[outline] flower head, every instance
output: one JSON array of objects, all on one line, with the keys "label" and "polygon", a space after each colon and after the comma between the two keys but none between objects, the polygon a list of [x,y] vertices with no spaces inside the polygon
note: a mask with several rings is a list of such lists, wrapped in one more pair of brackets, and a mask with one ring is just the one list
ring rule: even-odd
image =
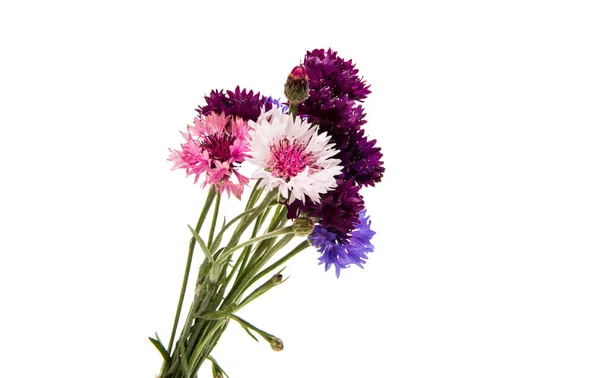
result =
[{"label": "flower head", "polygon": [[297,200],[287,206],[288,212],[288,218],[295,218],[302,214],[306,214],[311,217],[317,218],[320,226],[326,228],[329,232],[333,234],[338,242],[344,244],[349,240],[350,234],[359,220],[359,214],[365,207],[362,195],[359,192],[360,187],[351,181],[345,181],[338,178],[337,186],[333,189],[322,195],[319,203],[309,203],[303,204]]},{"label": "flower head", "polygon": [[[336,146],[341,150],[338,156],[341,160],[344,167],[343,172],[343,176],[344,180],[352,180],[361,186],[375,186],[375,183],[380,182],[383,176],[385,169],[383,166],[381,148],[375,146],[376,140],[369,140],[364,134],[364,129],[360,129],[351,131],[343,137],[338,139]],[[339,140],[344,141],[339,144]]]},{"label": "flower head", "polygon": [[253,177],[262,179],[261,183],[269,189],[277,188],[281,196],[291,202],[297,199],[304,203],[307,197],[314,203],[318,203],[321,195],[336,186],[335,176],[341,172],[340,160],[331,158],[339,151],[333,149],[334,145],[329,143],[330,138],[326,133],[318,134],[318,128],[299,118],[294,119],[291,115],[282,113],[280,109],[273,109],[259,117],[256,123],[251,121],[248,123],[255,129],[249,132],[251,156],[248,160],[259,167]]},{"label": "flower head", "polygon": [[308,98],[298,106],[298,114],[306,118],[309,123],[318,124],[320,128],[330,134],[340,153],[336,157],[340,159],[344,168],[341,178],[347,181],[352,181],[361,186],[368,185],[372,186],[381,181],[384,170],[380,148],[375,146],[376,140],[368,140],[362,127],[366,124],[364,109],[359,103],[363,101],[370,92],[369,87],[358,75],[358,71],[352,61],[347,61],[337,56],[337,51],[317,49],[306,53],[304,64],[309,80],[310,89]]},{"label": "flower head", "polygon": [[[244,187],[250,180],[238,172],[237,168],[248,156],[249,149],[247,137],[249,129],[247,123],[241,119],[212,112],[206,116],[195,117],[193,125],[188,125],[186,132],[182,132],[185,141],[181,146],[181,150],[170,150],[171,154],[168,160],[174,163],[173,169],[181,168],[186,170],[187,175],[195,175],[195,183],[202,174],[206,173],[206,177],[201,186],[208,184],[214,185],[221,193],[225,191],[230,195],[240,198]],[[231,180],[235,177],[237,182]]]},{"label": "flower head", "polygon": [[266,101],[266,98],[258,93],[254,94],[252,90],[248,91],[245,89],[241,90],[238,85],[234,91],[222,91],[212,90],[209,96],[205,96],[206,104],[195,110],[200,114],[207,116],[212,112],[223,113],[227,116],[231,115],[241,118],[246,121],[255,120],[260,116],[263,106],[267,111],[271,109],[272,105],[271,101]]},{"label": "flower head", "polygon": [[346,94],[349,99],[362,102],[371,91],[363,79],[358,76],[358,72],[351,60],[347,61],[337,55],[337,52],[330,49],[326,51],[323,49],[317,49],[306,53],[304,63],[309,79],[309,84],[310,88],[318,88],[329,87],[337,98]]},{"label": "flower head", "polygon": [[311,88],[309,92],[309,96],[304,102],[299,105],[299,114],[306,116],[309,122],[316,124],[328,131],[345,132],[352,129],[357,129],[366,123],[364,110],[362,106],[349,99],[347,95],[336,96],[329,87],[322,88]]},{"label": "flower head", "polygon": [[365,209],[359,213],[359,221],[352,232],[350,237],[347,242],[341,243],[338,239],[335,233],[331,232],[326,228],[321,226],[316,226],[309,239],[322,255],[319,258],[321,264],[325,264],[326,272],[334,264],[336,271],[336,276],[339,277],[341,269],[345,269],[352,264],[356,265],[362,268],[367,258],[367,253],[372,252],[374,249],[371,239],[376,233],[370,229],[371,222],[366,214]]}]

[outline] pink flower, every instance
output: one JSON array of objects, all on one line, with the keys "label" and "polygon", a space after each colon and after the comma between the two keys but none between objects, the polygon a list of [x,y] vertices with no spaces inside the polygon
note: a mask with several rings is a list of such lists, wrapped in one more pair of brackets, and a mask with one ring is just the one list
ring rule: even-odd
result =
[{"label": "pink flower", "polygon": [[[187,175],[195,175],[195,184],[199,179],[206,172],[206,177],[202,184],[203,188],[206,184],[214,185],[220,193],[226,192],[240,198],[244,187],[250,180],[238,172],[237,168],[249,156],[248,137],[249,128],[247,123],[240,118],[234,118],[213,112],[206,116],[195,117],[193,125],[188,125],[187,132],[181,132],[185,140],[181,146],[181,150],[172,150],[168,160],[174,163],[173,169],[185,169]],[[232,181],[235,177],[236,181]]]}]

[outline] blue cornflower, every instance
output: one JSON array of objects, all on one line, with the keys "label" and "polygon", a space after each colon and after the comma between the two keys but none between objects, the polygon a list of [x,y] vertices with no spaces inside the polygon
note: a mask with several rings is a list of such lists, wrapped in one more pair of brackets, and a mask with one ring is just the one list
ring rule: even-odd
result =
[{"label": "blue cornflower", "polygon": [[359,222],[351,233],[346,243],[340,244],[339,239],[336,233],[328,231],[327,228],[317,225],[309,237],[312,244],[316,246],[321,255],[319,258],[321,264],[325,264],[326,272],[334,264],[336,271],[336,276],[339,277],[341,270],[349,267],[350,264],[357,265],[362,268],[367,259],[367,253],[375,251],[371,240],[375,232],[370,228],[371,222],[366,214],[366,210],[359,212]]},{"label": "blue cornflower", "polygon": [[288,107],[287,105],[282,103],[280,99],[276,99],[271,96],[267,97],[264,97],[264,98],[263,102],[265,106],[274,106],[277,108],[282,110],[282,112],[286,112],[288,111]]}]

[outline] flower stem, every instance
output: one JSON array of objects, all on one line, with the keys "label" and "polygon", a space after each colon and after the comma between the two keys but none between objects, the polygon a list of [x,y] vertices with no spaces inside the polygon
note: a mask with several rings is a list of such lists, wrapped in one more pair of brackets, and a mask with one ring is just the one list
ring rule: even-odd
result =
[{"label": "flower stem", "polygon": [[210,248],[212,244],[217,220],[219,211],[221,197],[221,193],[217,191],[216,195],[216,199],[213,216],[210,230],[209,235],[207,246],[210,250]]},{"label": "flower stem", "polygon": [[288,111],[293,117],[294,122],[295,120],[297,115],[298,109],[298,103],[292,102],[290,102]]},{"label": "flower stem", "polygon": [[[183,281],[175,316],[174,322],[168,346],[167,351],[170,354],[172,347],[180,316],[185,293],[187,286],[191,263],[196,243],[195,237],[192,237],[190,241]],[[211,186],[204,205],[195,228],[197,234],[200,230],[215,197],[216,193],[214,186]]]},{"label": "flower stem", "polygon": [[310,246],[310,242],[308,240],[304,240],[297,245],[294,249],[284,256],[257,274],[252,278],[248,284],[248,288],[250,286],[267,274],[291,259],[293,257],[303,250]]},{"label": "flower stem", "polygon": [[289,234],[293,232],[292,226],[287,226],[271,232],[266,233],[260,236],[252,238],[229,249],[222,254],[219,258],[220,260],[224,261],[224,259],[230,256],[237,250],[253,244],[260,241],[277,237],[278,236]]}]

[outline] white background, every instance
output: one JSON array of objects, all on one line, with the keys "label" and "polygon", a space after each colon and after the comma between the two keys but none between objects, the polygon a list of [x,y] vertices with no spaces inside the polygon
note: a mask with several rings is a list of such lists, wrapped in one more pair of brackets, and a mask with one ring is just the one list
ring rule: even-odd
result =
[{"label": "white background", "polygon": [[195,222],[205,193],[181,172],[171,172],[167,151],[181,143],[179,132],[195,116],[195,108],[211,89],[242,86],[280,97],[287,74],[308,49],[331,47],[355,62],[374,92],[365,103],[369,134],[378,140],[386,157],[384,182],[364,195],[376,232],[376,248],[364,270],[349,269],[338,279],[317,264],[317,251],[307,250],[287,267],[288,281],[240,313],[246,319],[283,339],[286,350],[275,354],[265,342],[256,343],[233,323],[213,354],[231,377],[600,377],[600,137],[600,15],[594,1],[438,1],[398,2],[393,9],[380,2],[134,2],[130,1],[48,2],[7,1],[0,7],[0,375],[6,377],[153,377],[160,367],[160,356],[146,339],[156,331],[168,341],[189,239],[186,224]]}]

